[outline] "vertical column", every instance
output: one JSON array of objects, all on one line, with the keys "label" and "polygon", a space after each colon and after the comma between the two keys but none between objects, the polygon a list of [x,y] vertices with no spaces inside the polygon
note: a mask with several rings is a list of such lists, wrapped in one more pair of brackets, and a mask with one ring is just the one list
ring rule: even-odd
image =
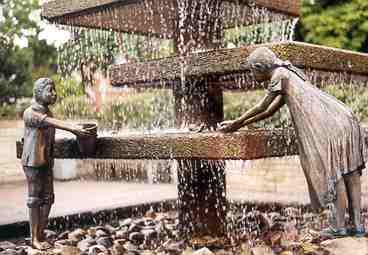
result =
[{"label": "vertical column", "polygon": [[[222,41],[223,30],[221,16],[221,0],[177,0],[178,17],[175,43],[177,52],[183,57],[183,76],[181,81],[174,87],[176,122],[177,127],[183,127],[193,124],[205,124],[209,127],[215,127],[217,123],[223,120],[223,98],[222,89],[211,84],[212,79],[208,77],[193,78],[185,77],[185,55],[196,50],[211,49],[219,48]],[[206,235],[217,236],[225,235],[225,221],[227,204],[226,197],[225,172],[225,165],[224,161],[197,160],[180,160],[178,164],[179,218],[182,234],[188,237],[198,237]]]}]

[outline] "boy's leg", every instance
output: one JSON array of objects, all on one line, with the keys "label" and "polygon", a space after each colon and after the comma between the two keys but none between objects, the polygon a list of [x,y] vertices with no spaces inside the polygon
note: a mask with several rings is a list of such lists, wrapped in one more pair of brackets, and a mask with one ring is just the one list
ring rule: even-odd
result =
[{"label": "boy's leg", "polygon": [[356,231],[357,230],[363,231],[363,227],[361,221],[361,185],[360,174],[357,170],[351,174],[344,176],[344,178],[346,185],[348,195],[349,199],[350,216],[352,220],[352,221]]},{"label": "boy's leg", "polygon": [[41,225],[41,211],[42,201],[40,197],[41,192],[42,188],[40,177],[40,169],[35,168],[31,167],[24,167],[24,171],[27,178],[28,190],[27,206],[29,209],[29,217],[31,237],[31,242],[34,247],[40,249],[41,245],[40,242],[41,242],[39,234],[39,230]]},{"label": "boy's leg", "polygon": [[45,173],[44,180],[45,181],[44,186],[43,195],[44,193],[43,201],[41,209],[41,227],[39,228],[40,234],[39,232],[40,237],[44,240],[44,230],[47,228],[49,215],[51,210],[52,205],[54,202],[54,195],[53,180],[53,176],[52,169],[48,168],[50,169],[45,169]]}]

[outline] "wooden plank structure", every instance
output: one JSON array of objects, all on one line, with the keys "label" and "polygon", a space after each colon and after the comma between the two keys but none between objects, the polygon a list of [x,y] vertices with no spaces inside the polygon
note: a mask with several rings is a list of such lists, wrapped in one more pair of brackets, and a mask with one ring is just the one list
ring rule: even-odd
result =
[{"label": "wooden plank structure", "polygon": [[[176,31],[179,13],[178,0],[85,0],[81,1],[69,0],[62,1],[56,0],[52,0],[42,5],[42,16],[49,21],[60,24],[91,28],[104,29],[111,29],[116,31],[133,33],[154,35],[163,38],[174,38]],[[299,16],[300,1],[280,0],[275,1],[261,0],[222,0],[221,3],[224,10],[225,18],[225,27],[233,27],[240,24],[250,24],[255,22],[255,17],[263,13],[281,14],[278,16],[286,18]]]},{"label": "wooden plank structure", "polygon": [[[322,46],[298,42],[284,42],[280,43],[270,43],[250,46],[232,49],[220,49],[196,53],[192,53],[184,57],[176,56],[144,62],[114,65],[110,69],[111,78],[113,86],[167,87],[180,80],[183,73],[183,63],[185,63],[184,74],[186,78],[200,78],[207,77],[217,81],[213,83],[229,89],[236,87],[235,83],[236,75],[250,72],[245,60],[253,50],[258,47],[265,46],[271,49],[282,59],[288,60],[295,65],[307,71],[320,71],[330,73],[344,73],[350,75],[355,75],[368,84],[368,54],[361,53]],[[244,76],[250,80],[244,80],[242,89],[251,89],[254,83],[251,76]]]},{"label": "wooden plank structure", "polygon": [[[258,129],[256,130],[242,131],[230,134],[224,134],[217,132],[193,133],[191,132],[167,134],[122,136],[114,137],[102,137],[98,138],[97,147],[95,158],[102,159],[198,159],[221,160],[249,160],[270,157],[278,157],[297,154],[297,146],[293,130],[273,129],[266,130]],[[79,150],[76,139],[58,139],[54,147],[54,157],[64,159],[79,159],[83,158]],[[17,145],[17,155],[20,159],[23,147],[22,143],[18,140]]]}]

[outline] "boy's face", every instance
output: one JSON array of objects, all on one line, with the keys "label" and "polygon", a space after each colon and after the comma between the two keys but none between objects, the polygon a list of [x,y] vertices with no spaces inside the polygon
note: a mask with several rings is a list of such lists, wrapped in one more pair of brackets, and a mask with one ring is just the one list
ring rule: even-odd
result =
[{"label": "boy's face", "polygon": [[53,105],[56,102],[57,98],[56,92],[55,89],[54,83],[49,83],[44,89],[42,95],[42,100],[45,104],[49,105]]}]

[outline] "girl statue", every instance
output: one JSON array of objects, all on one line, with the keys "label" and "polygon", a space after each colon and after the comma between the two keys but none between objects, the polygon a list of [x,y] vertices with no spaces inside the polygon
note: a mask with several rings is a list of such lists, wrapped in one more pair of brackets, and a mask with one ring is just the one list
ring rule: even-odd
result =
[{"label": "girl statue", "polygon": [[[332,215],[329,228],[322,230],[322,234],[335,237],[349,235],[364,235],[364,229],[361,222],[361,185],[360,180],[361,172],[365,165],[363,159],[363,140],[361,134],[361,128],[357,119],[349,108],[335,98],[318,89],[310,83],[304,73],[289,62],[281,61],[269,48],[261,47],[253,51],[248,58],[248,63],[255,79],[259,82],[269,81],[265,97],[255,106],[236,119],[220,123],[219,130],[223,132],[233,132],[244,126],[271,116],[285,104],[289,109],[296,134],[301,165],[305,175],[309,190],[311,204],[314,209],[331,208]],[[345,215],[347,207],[353,224],[351,229],[347,229],[345,223]]]}]

